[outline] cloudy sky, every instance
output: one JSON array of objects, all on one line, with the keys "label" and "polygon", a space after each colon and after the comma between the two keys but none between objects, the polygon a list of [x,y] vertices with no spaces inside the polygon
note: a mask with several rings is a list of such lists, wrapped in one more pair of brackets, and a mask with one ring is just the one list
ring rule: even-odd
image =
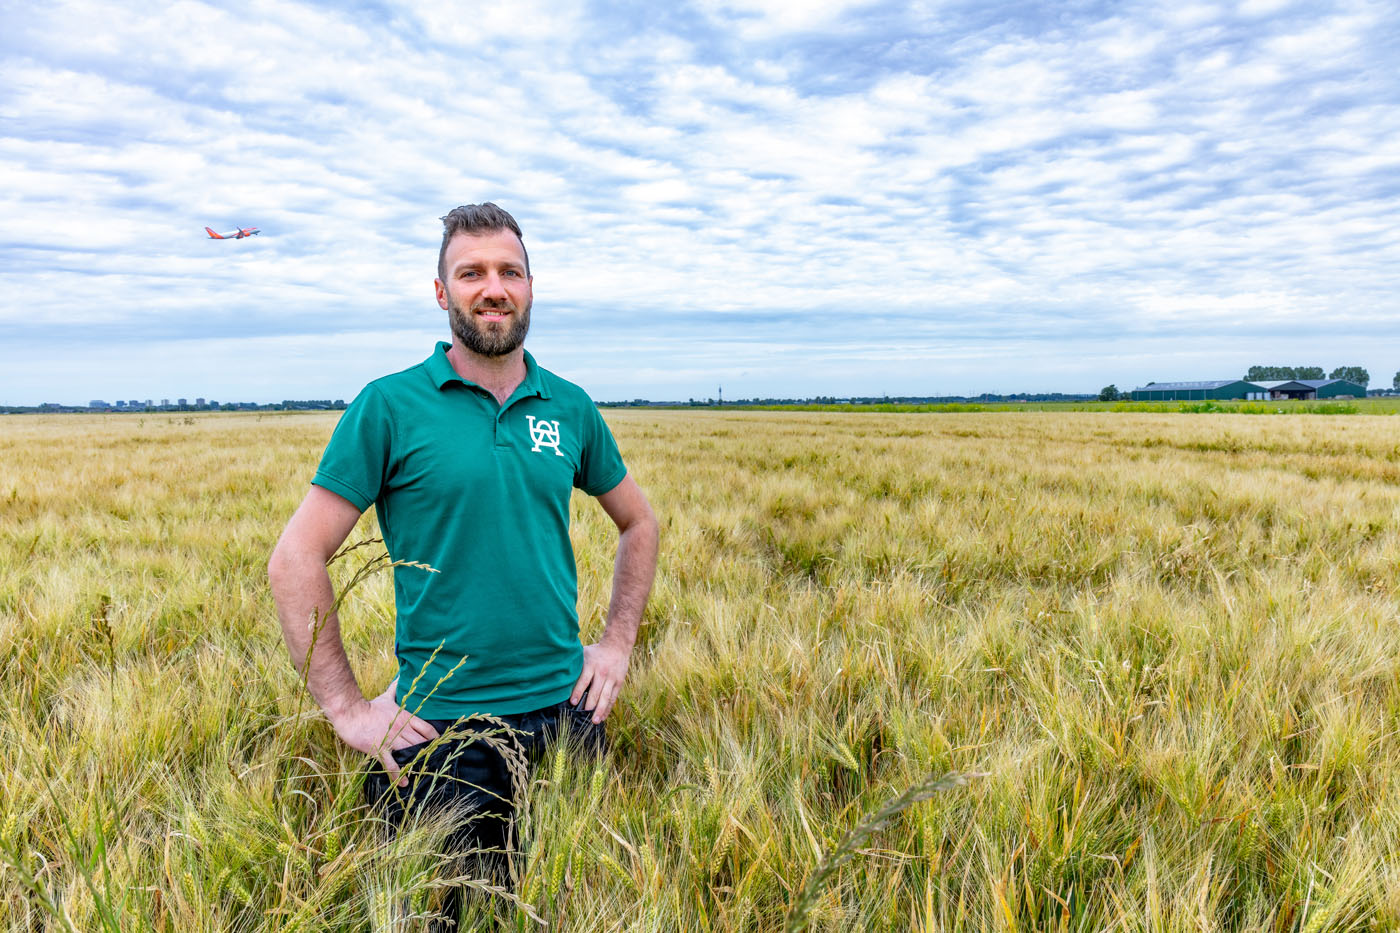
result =
[{"label": "cloudy sky", "polygon": [[[776,0],[442,2],[0,3],[0,403],[201,396],[223,400],[352,397],[366,380],[417,362],[448,329],[431,293],[442,214],[454,204],[494,199],[522,221],[536,279],[531,348],[538,360],[603,399],[777,396],[1099,390],[1104,384],[1240,376],[1251,363],[1362,364],[1386,387],[1400,364],[1400,14],[1392,2],[1153,3]],[[203,227],[260,226],[263,235],[235,242],[206,239]]]}]

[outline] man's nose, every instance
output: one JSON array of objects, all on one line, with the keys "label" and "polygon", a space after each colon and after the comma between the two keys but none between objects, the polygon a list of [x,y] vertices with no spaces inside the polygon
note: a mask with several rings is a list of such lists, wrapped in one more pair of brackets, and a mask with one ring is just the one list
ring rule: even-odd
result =
[{"label": "man's nose", "polygon": [[484,278],[482,298],[508,300],[509,296],[505,288],[503,276],[495,272],[488,272]]}]

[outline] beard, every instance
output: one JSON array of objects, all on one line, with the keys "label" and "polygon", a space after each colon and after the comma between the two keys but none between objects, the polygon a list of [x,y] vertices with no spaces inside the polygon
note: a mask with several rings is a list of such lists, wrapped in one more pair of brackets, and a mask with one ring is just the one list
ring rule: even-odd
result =
[{"label": "beard", "polygon": [[[511,353],[522,345],[528,332],[530,320],[530,303],[521,309],[510,302],[477,302],[468,312],[464,312],[458,304],[449,297],[449,319],[452,332],[468,350],[485,357],[499,357]],[[475,311],[493,309],[511,312],[509,318],[501,322],[486,322],[476,319]]]}]

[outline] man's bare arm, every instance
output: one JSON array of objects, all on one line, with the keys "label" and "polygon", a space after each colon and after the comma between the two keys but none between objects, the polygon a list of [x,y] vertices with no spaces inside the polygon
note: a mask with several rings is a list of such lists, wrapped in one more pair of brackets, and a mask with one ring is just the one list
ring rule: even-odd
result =
[{"label": "man's bare arm", "polygon": [[620,534],[614,569],[613,586],[604,633],[596,644],[585,646],[583,670],[571,697],[571,702],[577,704],[587,690],[588,702],[584,708],[594,711],[593,722],[600,723],[609,715],[627,674],[631,652],[655,574],[658,549],[658,523],[645,496],[629,474],[612,490],[598,497],[598,501],[617,526]]},{"label": "man's bare arm", "polygon": [[309,690],[343,741],[359,750],[378,757],[393,778],[399,771],[389,751],[438,737],[436,731],[427,722],[398,709],[392,682],[383,695],[366,701],[346,657],[336,614],[332,610],[334,595],[326,564],[354,527],[361,511],[343,497],[313,485],[276,545],[268,566],[269,579],[281,626],[292,661],[299,673],[305,671]]}]

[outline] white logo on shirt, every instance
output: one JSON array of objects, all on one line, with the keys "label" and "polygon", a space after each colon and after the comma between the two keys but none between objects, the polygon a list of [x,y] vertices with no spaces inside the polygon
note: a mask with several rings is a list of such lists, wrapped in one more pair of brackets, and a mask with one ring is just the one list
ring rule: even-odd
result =
[{"label": "white logo on shirt", "polygon": [[537,420],[533,416],[527,415],[530,435],[533,442],[532,452],[539,452],[542,447],[552,447],[557,456],[565,456],[559,449],[560,438],[559,421]]}]

